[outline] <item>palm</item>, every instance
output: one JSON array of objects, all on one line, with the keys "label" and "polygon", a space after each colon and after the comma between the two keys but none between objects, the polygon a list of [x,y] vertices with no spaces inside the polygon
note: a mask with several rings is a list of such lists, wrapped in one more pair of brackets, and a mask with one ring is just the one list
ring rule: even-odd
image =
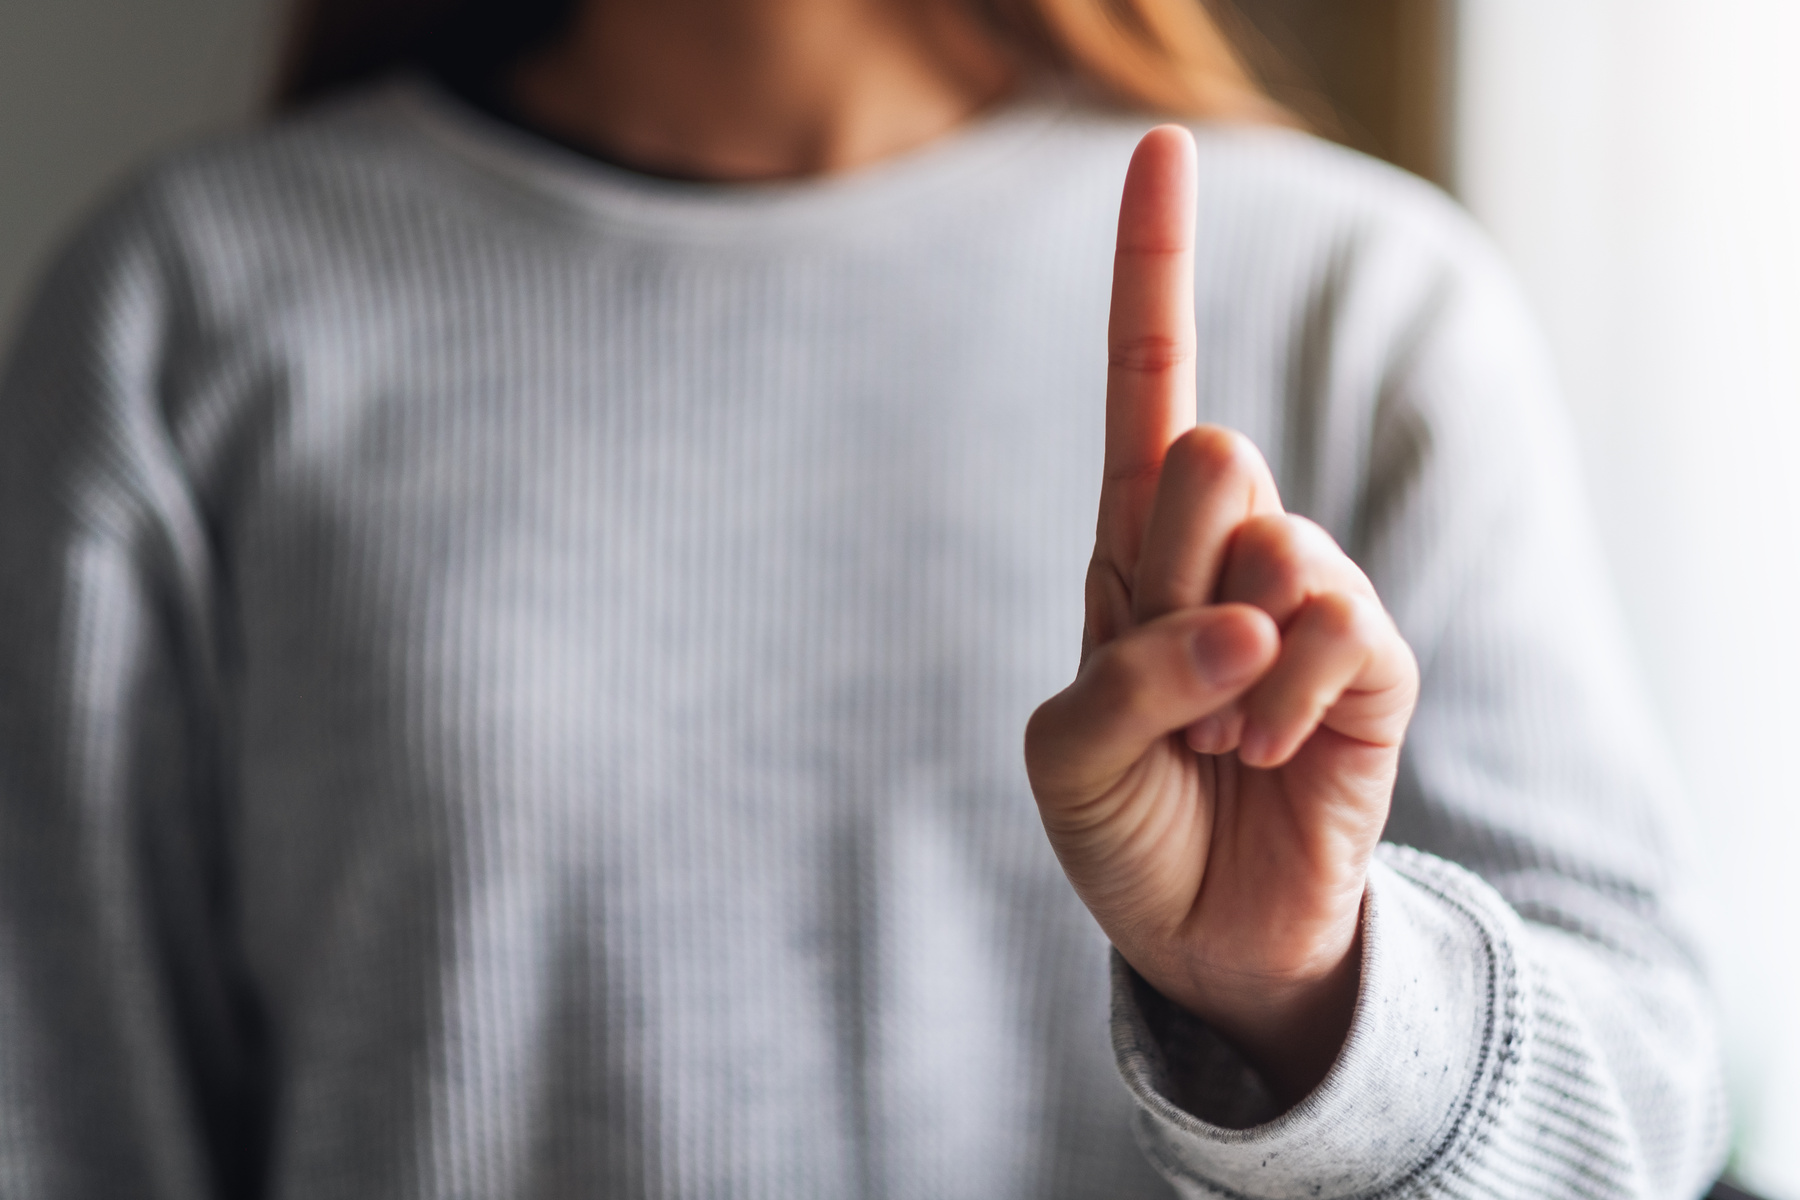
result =
[{"label": "palm", "polygon": [[[1153,753],[1158,759],[1188,758],[1193,783],[1183,796],[1166,799],[1192,807],[1197,837],[1191,849],[1204,866],[1201,879],[1187,897],[1189,907],[1184,930],[1197,961],[1219,960],[1212,968],[1270,976],[1292,971],[1329,938],[1345,909],[1345,891],[1361,894],[1363,861],[1355,849],[1367,843],[1371,825],[1377,834],[1386,809],[1384,792],[1346,788],[1333,751],[1321,743],[1327,735],[1316,735],[1291,762],[1274,770],[1245,767],[1233,753],[1200,757],[1165,740]],[[1181,903],[1182,891],[1172,890],[1168,902]]]},{"label": "palm", "polygon": [[1112,786],[1093,799],[1094,811],[1110,808],[1109,835],[1063,855],[1072,877],[1122,923],[1154,918],[1188,973],[1233,979],[1288,975],[1305,968],[1342,933],[1362,889],[1367,857],[1385,819],[1398,748],[1374,745],[1321,726],[1283,765],[1272,769],[1247,766],[1234,751],[1197,755],[1180,732],[1156,739]]},{"label": "palm", "polygon": [[1262,456],[1241,435],[1193,425],[1193,158],[1186,133],[1166,126],[1146,137],[1133,161],[1122,204],[1112,306],[1106,460],[1081,671],[1070,688],[1041,707],[1027,733],[1027,761],[1047,831],[1072,883],[1128,961],[1165,995],[1263,1051],[1278,1076],[1308,1087],[1322,1071],[1317,1044],[1283,1058],[1296,1029],[1346,1028],[1354,989],[1353,949],[1367,864],[1386,815],[1402,735],[1416,693],[1417,669],[1366,578],[1321,529],[1284,512]]}]

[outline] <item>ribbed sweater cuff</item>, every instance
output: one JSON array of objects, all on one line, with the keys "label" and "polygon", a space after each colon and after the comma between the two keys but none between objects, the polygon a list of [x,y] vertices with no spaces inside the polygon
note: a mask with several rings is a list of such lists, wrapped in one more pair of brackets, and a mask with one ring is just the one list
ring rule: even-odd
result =
[{"label": "ribbed sweater cuff", "polygon": [[1516,956],[1519,919],[1490,887],[1463,869],[1416,851],[1383,845],[1372,865],[1364,908],[1361,991],[1347,1042],[1325,1080],[1296,1106],[1278,1114],[1257,1076],[1218,1035],[1156,994],[1115,953],[1113,1039],[1121,1074],[1139,1102],[1137,1135],[1151,1161],[1186,1192],[1249,1197],[1338,1197],[1379,1193],[1452,1167],[1502,1103],[1516,1073],[1525,1017]]}]

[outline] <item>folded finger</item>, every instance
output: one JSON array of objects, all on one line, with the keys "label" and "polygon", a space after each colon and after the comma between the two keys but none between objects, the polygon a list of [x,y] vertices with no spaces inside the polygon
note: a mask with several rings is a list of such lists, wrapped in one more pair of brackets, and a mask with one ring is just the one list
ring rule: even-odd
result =
[{"label": "folded finger", "polygon": [[1283,628],[1312,596],[1334,591],[1374,599],[1374,590],[1364,574],[1322,527],[1296,514],[1257,514],[1243,522],[1235,531],[1225,557],[1214,599],[1220,602],[1248,603],[1264,610]]},{"label": "folded finger", "polygon": [[1272,517],[1282,511],[1273,478],[1262,455],[1247,437],[1221,426],[1203,425],[1189,431],[1168,448],[1132,583],[1134,618],[1143,622],[1179,608],[1198,606],[1212,601],[1233,534],[1248,518],[1261,514]]},{"label": "folded finger", "polygon": [[1244,715],[1241,702],[1234,702],[1192,724],[1185,730],[1184,738],[1189,748],[1198,754],[1217,755],[1229,753],[1237,748],[1243,731]]},{"label": "folded finger", "polygon": [[1253,683],[1277,656],[1280,635],[1266,615],[1245,605],[1227,605],[1181,611],[1138,627],[1093,650],[1072,684],[1037,710],[1027,728],[1026,759],[1038,798],[1057,797],[1076,804],[1104,793],[1159,739],[1181,730],[1231,702]]},{"label": "folded finger", "polygon": [[1279,659],[1244,699],[1245,723],[1237,751],[1241,760],[1253,767],[1272,768],[1289,761],[1333,709],[1352,691],[1377,697],[1357,719],[1333,724],[1337,732],[1367,743],[1399,745],[1411,701],[1396,694],[1405,687],[1412,656],[1385,613],[1372,597],[1328,591],[1307,599],[1283,633]]}]

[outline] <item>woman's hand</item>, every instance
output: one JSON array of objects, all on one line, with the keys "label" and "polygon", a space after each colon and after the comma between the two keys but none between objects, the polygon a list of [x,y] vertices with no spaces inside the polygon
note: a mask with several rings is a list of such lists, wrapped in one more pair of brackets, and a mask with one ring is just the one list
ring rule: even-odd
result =
[{"label": "woman's hand", "polygon": [[1416,663],[1367,579],[1320,527],[1283,511],[1269,469],[1248,439],[1219,427],[1194,427],[1194,280],[1195,154],[1187,131],[1166,125],[1146,135],[1132,158],[1122,201],[1111,310],[1105,461],[1096,547],[1086,584],[1087,617],[1081,668],[1073,684],[1038,708],[1027,729],[1026,762],[1046,830],[1070,881],[1125,959],[1157,990],[1232,1038],[1290,1103],[1321,1081],[1347,1034],[1357,991],[1359,914],[1368,862],[1386,819],[1401,742],[1418,691]]}]

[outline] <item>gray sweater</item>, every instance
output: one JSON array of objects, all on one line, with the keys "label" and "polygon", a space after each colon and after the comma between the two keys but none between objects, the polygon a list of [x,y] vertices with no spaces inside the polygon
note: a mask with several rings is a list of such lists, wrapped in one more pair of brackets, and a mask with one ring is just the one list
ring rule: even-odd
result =
[{"label": "gray sweater", "polygon": [[16,340],[0,393],[0,1197],[810,1197],[1465,1196],[1694,1197],[1720,1161],[1724,1124],[1709,1007],[1680,914],[1678,804],[1631,678],[1541,347],[1504,273],[1462,215],[1420,183],[1309,138],[1273,130],[1200,130],[1200,417],[1242,429],[1268,454],[1289,507],[1318,519],[1366,568],[1420,659],[1424,682],[1387,837],[1369,885],[1361,998],[1348,1046],[1319,1090],[1283,1114],[1233,1049],[1115,965],[1050,853],[1022,773],[1026,715],[1074,671],[1099,475],[1109,254],[1123,166],[1144,123],[1039,95],[919,153],[839,180],[762,188],[657,183],[583,161],[403,81],[169,161],[139,178],[74,241]]}]

